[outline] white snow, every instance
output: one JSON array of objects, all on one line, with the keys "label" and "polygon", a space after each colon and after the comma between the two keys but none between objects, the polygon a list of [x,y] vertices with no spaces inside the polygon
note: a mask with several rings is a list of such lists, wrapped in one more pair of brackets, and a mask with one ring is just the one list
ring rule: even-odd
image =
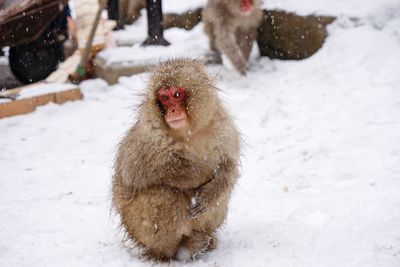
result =
[{"label": "white snow", "polygon": [[[322,11],[326,14],[341,14],[340,19],[329,27],[329,35],[323,48],[311,58],[300,61],[284,61],[253,58],[247,77],[241,77],[220,66],[209,67],[210,72],[216,75],[218,87],[222,89],[221,96],[243,135],[242,174],[232,198],[227,224],[219,233],[220,243],[216,251],[202,255],[196,262],[161,264],[161,266],[289,266],[400,267],[400,27],[399,1],[386,0],[378,1],[345,0],[323,1],[265,1],[283,8],[292,7],[294,11]],[[115,86],[109,86],[102,80],[90,80],[81,84],[85,99],[60,105],[49,104],[30,114],[0,120],[0,266],[158,266],[138,258],[138,250],[125,247],[121,242],[123,235],[119,230],[117,217],[112,214],[110,207],[110,184],[115,147],[124,133],[136,119],[135,106],[145,85],[147,74],[122,77]],[[206,50],[208,42],[197,28],[198,47]],[[193,33],[178,30],[176,35],[183,39]],[[362,19],[357,23],[349,19],[356,12]]]},{"label": "white snow", "polygon": [[78,88],[78,86],[71,84],[65,83],[67,84],[52,84],[40,83],[36,83],[21,90],[18,94],[18,99],[21,99],[33,97],[46,94],[59,92],[67,90],[74,89]]},{"label": "white snow", "polygon": [[355,17],[364,17],[375,16],[379,11],[384,10],[399,13],[399,0],[336,0],[327,2],[326,0],[302,0],[298,1],[288,0],[262,0],[262,6],[267,9],[279,9],[297,13],[298,14],[307,15],[315,13],[322,14],[328,14],[338,16],[343,15]]},{"label": "white snow", "polygon": [[12,99],[6,98],[0,98],[0,104],[3,103],[7,103],[12,101]]},{"label": "white snow", "polygon": [[197,199],[194,197],[191,198],[191,203],[190,207],[192,207],[196,206],[197,202]]},{"label": "white snow", "polygon": [[180,13],[184,12],[190,9],[195,9],[206,5],[207,1],[208,0],[197,0],[185,1],[183,4],[183,1],[179,0],[168,0],[162,2],[162,8],[164,13],[172,13],[170,12]]},{"label": "white snow", "polygon": [[184,262],[190,260],[191,254],[190,256],[190,251],[188,249],[184,248],[180,248],[178,251],[177,255],[177,259],[180,261]]},{"label": "white snow", "polygon": [[[99,53],[97,57],[101,58],[103,62],[108,65],[121,65],[125,66],[142,64],[149,65],[158,63],[160,58],[190,57],[194,58],[198,58],[204,55],[208,52],[208,47],[204,44],[208,44],[207,36],[203,33],[203,29],[202,25],[198,25],[191,31],[187,31],[183,29],[173,28],[165,31],[164,37],[172,44],[161,49],[157,46],[148,46],[144,47],[140,44],[146,39],[147,33],[142,29],[146,29],[146,19],[143,15],[135,24],[126,26],[126,30],[116,32],[115,38],[117,43],[124,46],[114,48],[105,50]],[[125,45],[130,45],[129,47]]]}]

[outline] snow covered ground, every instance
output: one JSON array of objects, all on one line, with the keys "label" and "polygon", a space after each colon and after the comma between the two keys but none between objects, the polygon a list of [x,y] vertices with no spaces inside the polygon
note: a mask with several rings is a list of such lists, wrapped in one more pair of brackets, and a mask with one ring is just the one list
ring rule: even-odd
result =
[{"label": "snow covered ground", "polygon": [[[222,67],[210,67],[210,71],[216,74],[221,95],[240,129],[244,140],[241,178],[232,198],[227,224],[220,232],[220,247],[193,263],[171,263],[164,266],[293,266],[400,267],[400,1],[388,0],[272,1],[263,4],[303,13],[317,11],[326,14],[340,15],[340,19],[329,27],[329,35],[323,48],[311,58],[301,61],[253,60],[247,77],[240,77]],[[119,83],[111,87],[101,80],[86,81],[81,86],[86,99],[58,106],[52,104],[40,108],[32,114],[0,120],[0,266],[155,266],[138,258],[136,250],[124,247],[121,242],[122,234],[118,228],[118,220],[110,211],[110,183],[115,146],[136,117],[134,107],[145,84],[147,74],[119,78]],[[201,36],[197,45],[207,48],[206,38]],[[348,17],[361,17],[361,23],[354,24]],[[181,36],[192,33],[180,31]]]}]

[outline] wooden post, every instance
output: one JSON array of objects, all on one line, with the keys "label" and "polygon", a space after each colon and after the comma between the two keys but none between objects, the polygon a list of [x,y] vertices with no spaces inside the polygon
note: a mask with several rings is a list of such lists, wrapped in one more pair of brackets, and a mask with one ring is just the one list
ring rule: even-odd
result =
[{"label": "wooden post", "polygon": [[166,46],[170,44],[167,40],[164,39],[163,35],[163,31],[162,20],[163,20],[161,0],[146,0],[147,17],[148,25],[148,38],[144,41],[143,45],[162,45]]}]

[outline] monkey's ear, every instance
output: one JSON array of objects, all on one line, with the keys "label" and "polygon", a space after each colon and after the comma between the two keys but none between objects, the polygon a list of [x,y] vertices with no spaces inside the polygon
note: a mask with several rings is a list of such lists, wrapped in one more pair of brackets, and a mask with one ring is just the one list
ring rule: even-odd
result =
[{"label": "monkey's ear", "polygon": [[186,90],[185,99],[185,101],[188,101],[186,100],[192,96],[192,94],[190,88],[189,90]]}]

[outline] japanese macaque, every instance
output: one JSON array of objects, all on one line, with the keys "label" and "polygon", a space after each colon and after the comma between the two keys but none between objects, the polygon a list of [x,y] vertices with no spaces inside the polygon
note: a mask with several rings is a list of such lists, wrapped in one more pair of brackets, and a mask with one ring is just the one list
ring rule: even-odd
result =
[{"label": "japanese macaque", "polygon": [[217,59],[220,59],[220,55],[224,53],[240,74],[245,74],[247,62],[255,39],[257,35],[257,29],[262,19],[263,14],[260,8],[258,0],[209,0],[206,7],[203,10],[202,18],[205,26],[205,31],[209,38],[210,47],[216,54]]},{"label": "japanese macaque", "polygon": [[217,243],[216,232],[226,218],[231,191],[238,177],[239,151],[240,144],[239,135],[230,117],[221,104],[212,79],[198,60],[178,59],[163,62],[152,71],[144,100],[138,108],[138,120],[120,142],[115,162],[113,180],[112,196],[115,209],[120,215],[122,224],[131,240],[143,249],[143,254],[152,260],[190,260],[199,254],[216,248]]}]

